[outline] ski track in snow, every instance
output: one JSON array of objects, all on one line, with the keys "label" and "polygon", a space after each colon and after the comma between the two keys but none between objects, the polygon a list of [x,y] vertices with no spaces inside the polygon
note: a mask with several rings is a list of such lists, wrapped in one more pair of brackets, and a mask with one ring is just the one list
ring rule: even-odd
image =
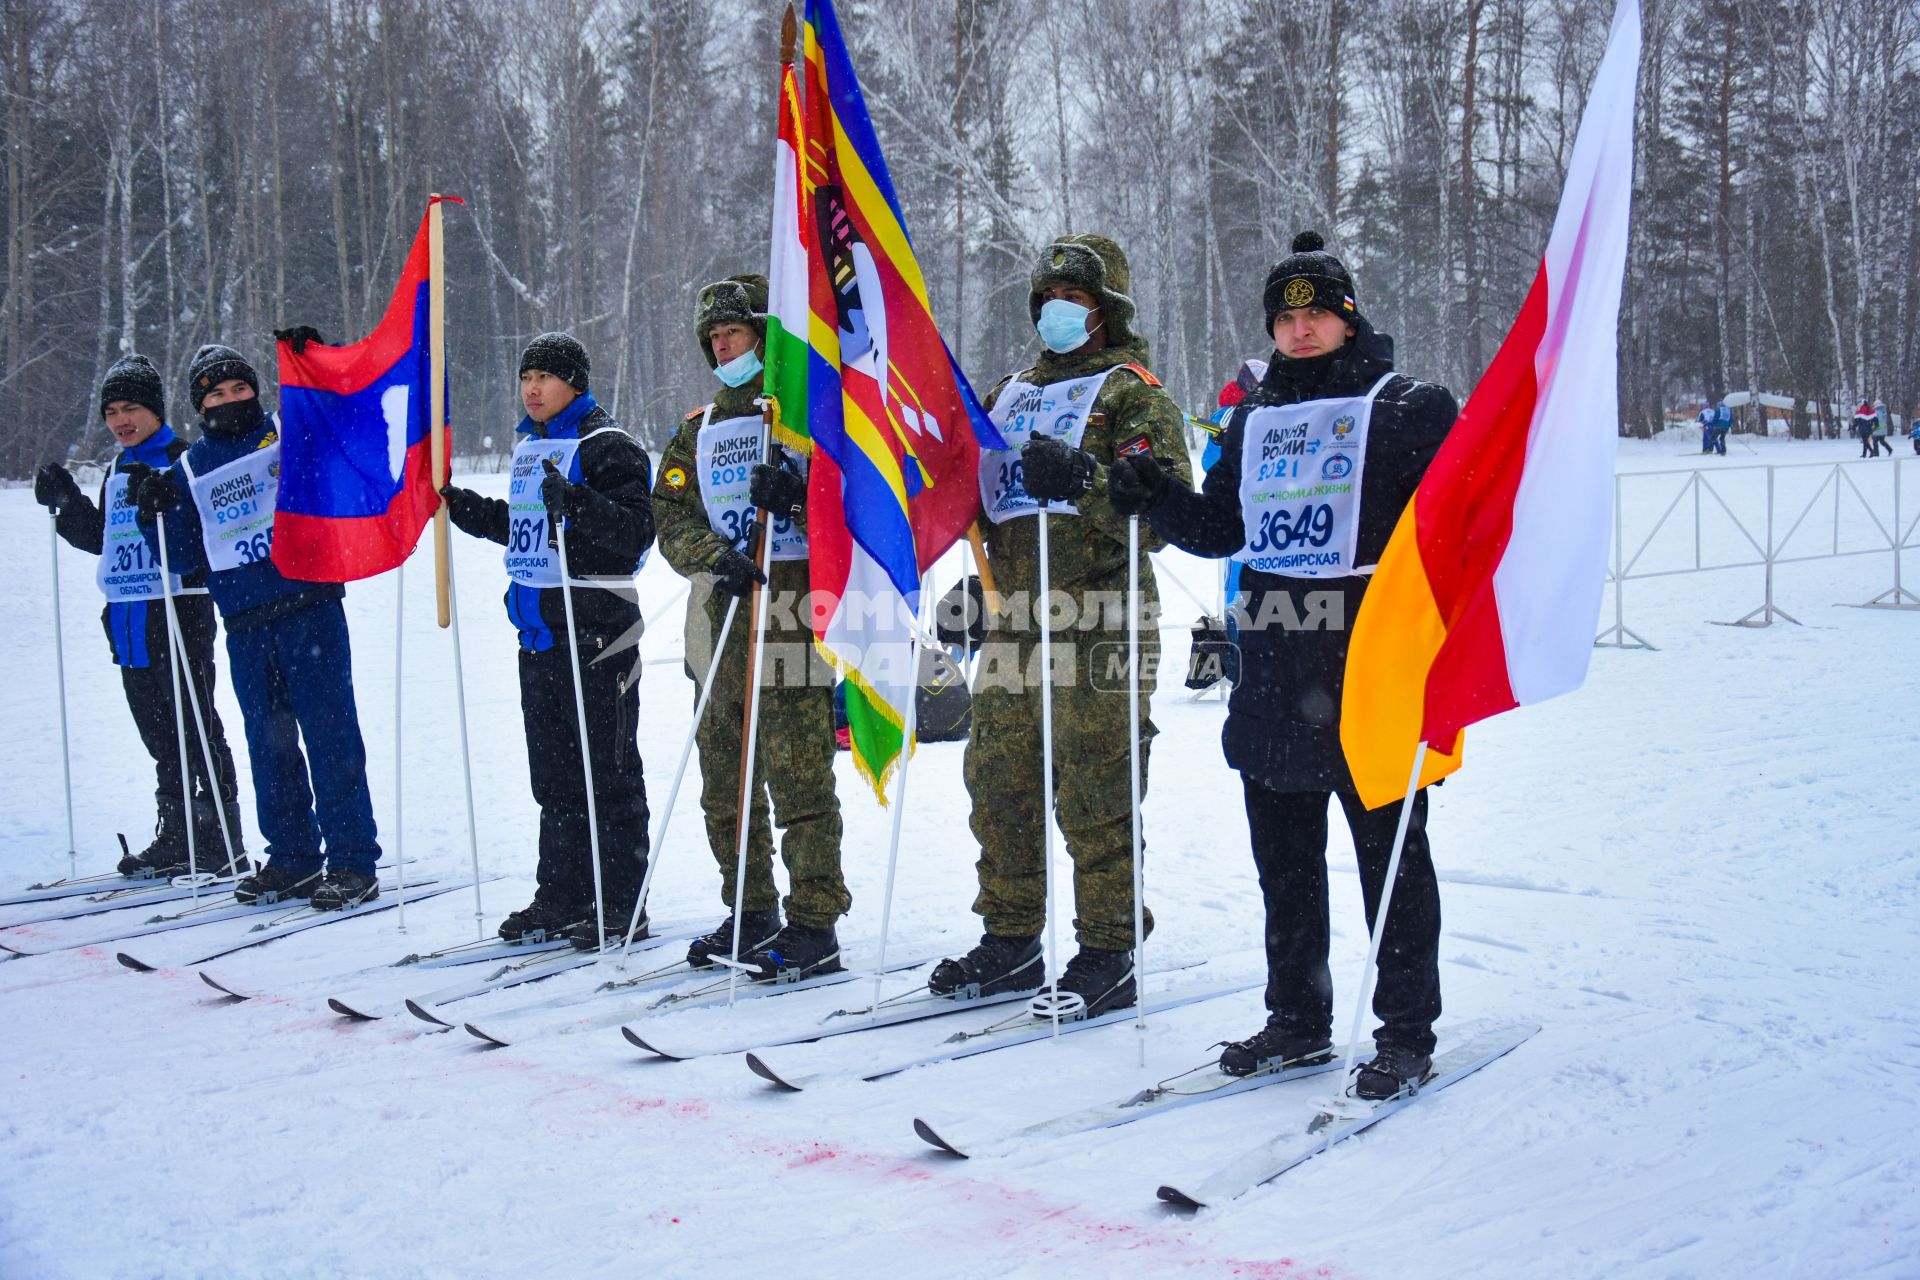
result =
[{"label": "ski track in snow", "polygon": [[[1920,854],[1903,801],[1920,736],[1920,695],[1900,662],[1920,618],[1846,608],[1891,585],[1886,555],[1781,567],[1775,597],[1808,627],[1721,628],[1760,602],[1757,568],[1628,583],[1625,617],[1659,652],[1597,651],[1586,689],[1469,731],[1468,767],[1434,793],[1431,833],[1443,882],[1445,1020],[1538,1020],[1544,1031],[1506,1059],[1225,1208],[1187,1217],[1154,1202],[1155,1185],[1195,1174],[1308,1117],[1332,1078],[1307,1079],[986,1160],[955,1161],[913,1137],[915,1115],[971,1133],[1013,1128],[1175,1075],[1261,1022],[1257,989],[1152,1018],[1144,1070],[1131,1023],[860,1083],[859,1067],[925,1050],[976,1013],[771,1050],[785,1070],[846,1072],[795,1096],[770,1090],[732,1054],[675,1064],[645,1059],[621,1040],[596,1004],[502,1021],[530,1032],[506,1050],[402,1016],[354,1024],[325,1009],[328,994],[423,995],[464,972],[374,970],[403,954],[474,937],[473,895],[460,891],[370,918],[303,933],[207,966],[257,999],[223,998],[187,967],[129,973],[115,949],[168,965],[211,949],[223,925],[0,963],[6,1094],[0,1113],[0,1275],[491,1275],[564,1264],[570,1274],[843,1275],[864,1268],[944,1276],[1899,1276],[1920,1273],[1920,1101],[1920,1016],[1913,1009]],[[1258,975],[1260,919],[1237,783],[1217,751],[1221,704],[1178,689],[1185,643],[1171,635],[1146,815],[1151,969],[1215,961],[1153,980],[1156,991]],[[13,677],[0,692],[0,885],[24,884],[66,871],[43,513],[19,489],[0,491],[0,529],[26,557],[0,654]],[[531,892],[534,823],[496,549],[456,535],[480,833],[487,931]],[[63,549],[63,602],[81,871],[103,869],[151,821],[151,775],[106,656],[88,559]],[[433,627],[424,555],[408,578],[405,847],[409,879],[468,875],[447,638]],[[958,744],[928,744],[914,761],[890,951],[896,957],[970,944],[973,858]],[[657,826],[693,697],[680,668],[678,578],[655,558],[640,581],[661,611],[644,642],[642,747]],[[393,857],[393,582],[349,586],[355,669],[377,814]],[[676,1046],[796,1027],[871,996],[866,983],[648,1018]],[[841,936],[857,954],[873,954],[889,822],[841,759],[852,913]],[[690,768],[654,891],[656,919],[701,921],[721,915]],[[1329,853],[1340,1035],[1365,947],[1350,846],[1336,814]],[[475,1022],[591,987],[599,976],[581,971],[449,1007]],[[1666,442],[1622,443],[1622,471],[1687,467]],[[1628,485],[1629,534],[1646,528],[1672,495]],[[1159,564],[1212,600],[1216,568],[1173,554]],[[1758,442],[1763,459],[1831,460],[1846,447]],[[1702,547],[1734,559],[1740,539],[1707,506]],[[98,932],[97,917],[34,927],[40,941]],[[1691,514],[1647,551],[1691,555]],[[1170,633],[1192,620],[1186,596],[1163,584]],[[246,771],[223,655],[220,711]],[[1737,507],[1756,472],[1714,478]]]}]

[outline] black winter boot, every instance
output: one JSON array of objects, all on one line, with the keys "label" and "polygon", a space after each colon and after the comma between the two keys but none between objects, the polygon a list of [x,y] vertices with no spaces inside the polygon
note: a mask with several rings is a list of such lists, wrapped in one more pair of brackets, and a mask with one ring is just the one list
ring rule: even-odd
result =
[{"label": "black winter boot", "polygon": [[[732,956],[735,917],[731,914],[711,932],[690,944],[687,956],[689,966],[697,969],[711,967],[715,956]],[[779,911],[742,912],[740,924],[741,958],[769,941],[782,929]]]},{"label": "black winter boot", "polygon": [[537,894],[528,906],[508,915],[497,928],[498,936],[507,942],[531,944],[558,939],[584,919],[592,925],[591,907],[584,908],[577,904],[563,904]]},{"label": "black winter boot", "polygon": [[187,861],[186,827],[185,818],[177,796],[162,792],[163,798],[159,804],[154,838],[141,852],[124,854],[117,867],[119,874],[132,878],[154,877],[164,874],[185,874],[168,870]]},{"label": "black winter boot", "polygon": [[[626,940],[627,923],[632,913],[632,905],[617,909],[608,909],[605,915],[605,938],[609,949],[624,947]],[[575,949],[582,951],[595,951],[600,945],[598,920],[590,914],[588,918],[574,925],[565,935]],[[637,943],[650,937],[650,921],[643,912],[636,925],[632,940]]]},{"label": "black winter boot", "polygon": [[1112,1010],[1132,1005],[1137,999],[1132,950],[1106,950],[1083,947],[1069,962],[1054,987],[1043,989],[1033,998],[1032,1007],[1035,1018],[1052,1018],[1050,1004],[1065,996],[1078,996],[1078,1007],[1062,1011],[1062,1017],[1091,1018]]},{"label": "black winter boot", "polygon": [[929,977],[928,987],[934,994],[972,999],[983,996],[1038,988],[1045,978],[1039,937],[1005,937],[989,933],[983,935],[980,943],[961,958],[941,960]]},{"label": "black winter boot", "polygon": [[1393,1043],[1377,1044],[1374,1058],[1356,1068],[1354,1090],[1356,1097],[1371,1101],[1385,1101],[1416,1092],[1428,1076],[1432,1061],[1429,1054]]},{"label": "black winter boot", "polygon": [[741,964],[753,966],[755,981],[792,981],[841,971],[840,946],[834,926],[822,928],[790,922],[765,943],[741,954]]},{"label": "black winter boot", "polygon": [[313,895],[322,878],[320,868],[304,873],[296,873],[270,861],[264,869],[239,881],[235,887],[235,901],[243,905],[307,899]]},{"label": "black winter boot", "polygon": [[329,871],[312,892],[311,905],[315,911],[330,911],[353,907],[379,897],[379,888],[375,874],[341,870]]},{"label": "black winter boot", "polygon": [[1220,1068],[1227,1075],[1242,1077],[1268,1070],[1274,1070],[1329,1061],[1333,1055],[1328,1035],[1302,1035],[1270,1020],[1261,1030],[1245,1040],[1225,1043],[1219,1062]]}]

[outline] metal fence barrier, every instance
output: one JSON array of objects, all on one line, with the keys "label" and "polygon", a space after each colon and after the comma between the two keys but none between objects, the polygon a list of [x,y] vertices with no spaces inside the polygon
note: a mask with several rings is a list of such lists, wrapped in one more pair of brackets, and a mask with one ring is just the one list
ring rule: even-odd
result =
[{"label": "metal fence barrier", "polygon": [[[1902,552],[1915,547],[1920,514],[1908,517],[1904,477],[1910,459],[1894,457],[1890,468],[1868,460],[1615,473],[1613,554],[1608,576],[1613,591],[1613,622],[1595,638],[1597,647],[1656,648],[1625,623],[1624,582],[1688,574],[1755,567],[1762,569],[1762,602],[1744,616],[1722,625],[1765,627],[1777,620],[1798,624],[1775,600],[1776,566],[1882,554],[1891,558],[1891,587],[1856,607],[1918,610],[1920,598],[1902,584]],[[1636,514],[1666,501],[1644,532],[1627,530],[1630,489]],[[1876,478],[1891,474],[1891,509],[1877,491]],[[1744,497],[1735,491],[1742,486],[1765,491]],[[1690,555],[1683,525],[1691,519]],[[1862,482],[1877,492],[1870,497]]]}]

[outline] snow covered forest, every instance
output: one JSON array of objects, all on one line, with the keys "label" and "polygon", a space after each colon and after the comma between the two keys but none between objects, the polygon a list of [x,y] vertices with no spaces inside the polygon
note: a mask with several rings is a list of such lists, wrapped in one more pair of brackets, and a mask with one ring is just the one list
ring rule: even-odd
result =
[{"label": "snow covered forest", "polygon": [[[194,347],[217,338],[269,359],[273,326],[310,322],[335,341],[358,337],[379,318],[429,190],[466,198],[448,217],[452,402],[457,429],[502,440],[515,419],[513,356],[533,332],[564,327],[587,343],[601,399],[651,444],[709,387],[689,326],[698,285],[766,262],[779,5],[674,0],[0,0],[5,83],[6,285],[0,304],[0,476],[19,477],[46,458],[105,453],[94,396],[106,364],[128,349],[149,353],[176,384]],[[1465,391],[1486,364],[1530,282],[1613,6],[1603,0],[845,0],[838,6],[943,326],[974,381],[986,385],[1032,350],[1025,276],[1035,249],[1063,229],[1106,231],[1126,247],[1155,365],[1188,408],[1202,411],[1242,357],[1261,353],[1259,285],[1295,230],[1318,226],[1357,272],[1362,308],[1399,341],[1403,368]],[[1734,389],[1783,392],[1817,406],[1793,430],[1834,430],[1861,395],[1904,409],[1920,398],[1920,13],[1916,0],[1646,0],[1632,253],[1621,321],[1622,431],[1646,435],[1664,413]]]}]

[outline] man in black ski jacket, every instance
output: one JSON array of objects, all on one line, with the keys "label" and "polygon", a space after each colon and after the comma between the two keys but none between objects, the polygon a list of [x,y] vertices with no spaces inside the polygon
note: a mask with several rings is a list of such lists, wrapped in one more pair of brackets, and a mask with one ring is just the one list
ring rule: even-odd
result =
[{"label": "man in black ski jacket", "polygon": [[[633,582],[655,537],[649,455],[590,395],[588,353],[566,333],[536,336],[520,358],[519,379],[525,417],[519,425],[508,498],[503,501],[450,485],[443,489],[451,520],[465,532],[506,546],[506,610],[518,630],[521,697],[533,795],[541,811],[536,895],[530,905],[504,918],[498,933],[509,942],[569,935],[581,949],[593,949],[599,941],[592,845],[571,652],[577,648],[598,832],[605,928],[610,936],[623,936],[644,876],[648,847],[648,811],[637,739],[640,613]],[[571,646],[554,521],[563,520],[574,621]]]},{"label": "man in black ski jacket", "polygon": [[[1339,799],[1356,844],[1369,926],[1374,918],[1402,806],[1369,810],[1360,802],[1342,752],[1338,730],[1350,626],[1394,526],[1458,414],[1447,389],[1394,372],[1392,343],[1358,313],[1352,277],[1315,232],[1304,232],[1268,277],[1263,303],[1275,351],[1264,380],[1234,411],[1201,494],[1174,483],[1151,458],[1122,458],[1109,479],[1115,509],[1143,514],[1166,540],[1201,556],[1242,558],[1241,680],[1234,689],[1222,738],[1228,762],[1242,774],[1253,851],[1265,903],[1269,1020],[1261,1032],[1225,1048],[1220,1065],[1230,1074],[1248,1074],[1270,1064],[1322,1060],[1331,1054],[1332,1004],[1325,853],[1329,794]],[[1427,795],[1415,798],[1379,962],[1374,1058],[1359,1069],[1355,1090],[1365,1098],[1390,1097],[1425,1078],[1435,1041],[1431,1028],[1441,1009],[1438,976],[1439,899],[1425,827]],[[1358,470],[1358,485],[1339,483]]]}]

